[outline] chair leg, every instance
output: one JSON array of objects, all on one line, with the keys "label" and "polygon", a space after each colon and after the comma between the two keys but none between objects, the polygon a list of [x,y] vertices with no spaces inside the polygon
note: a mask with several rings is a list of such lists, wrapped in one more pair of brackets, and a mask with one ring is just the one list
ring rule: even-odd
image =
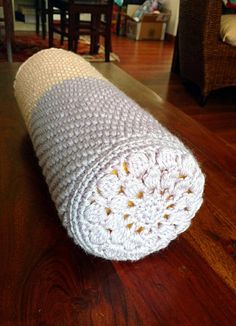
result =
[{"label": "chair leg", "polygon": [[69,51],[73,51],[74,49],[73,42],[74,44],[75,34],[75,18],[76,20],[75,13],[71,10],[70,9],[68,15],[69,15],[68,32],[68,49]]},{"label": "chair leg", "polygon": [[40,8],[39,4],[39,0],[35,0],[35,8],[36,24],[36,34],[39,35],[39,29],[40,21],[39,12]]},{"label": "chair leg", "polygon": [[208,95],[201,94],[199,100],[199,105],[202,107],[204,107],[207,101]]},{"label": "chair leg", "polygon": [[62,34],[61,32],[60,44],[63,45],[64,43],[64,37],[66,25],[66,13],[65,11],[61,9],[60,16],[60,20],[61,30]]},{"label": "chair leg", "polygon": [[99,35],[95,32],[97,31],[95,31],[91,33],[90,46],[90,54],[98,54],[100,46],[99,41]]},{"label": "chair leg", "polygon": [[79,40],[80,38],[79,30],[76,30],[74,35],[73,44],[73,52],[77,53]]},{"label": "chair leg", "polygon": [[99,37],[98,33],[99,27],[99,21],[100,17],[96,14],[93,14],[91,17],[91,27],[90,44],[90,54],[96,54],[98,53],[99,45]]},{"label": "chair leg", "polygon": [[[79,40],[80,38],[80,32],[79,28],[76,28],[76,29],[74,33],[73,48],[73,50],[76,54],[77,53]],[[75,18],[78,25],[79,27],[80,21],[80,13],[78,13],[77,15],[76,13],[76,18]]]},{"label": "chair leg", "polygon": [[100,46],[99,36],[96,36],[94,40],[94,54],[98,54]]},{"label": "chair leg", "polygon": [[110,53],[111,43],[111,39],[110,35],[106,35],[105,40],[105,62],[109,62],[110,60]]},{"label": "chair leg", "polygon": [[8,62],[12,63],[12,42],[14,42],[14,34],[13,15],[13,11],[12,2],[10,1],[3,1],[3,12],[4,18],[5,32],[5,36],[7,51]]},{"label": "chair leg", "polygon": [[12,48],[11,41],[9,40],[7,40],[6,44],[7,50],[7,54],[8,62],[11,63],[13,62],[12,53]]},{"label": "chair leg", "polygon": [[178,32],[175,40],[175,41],[173,57],[172,61],[171,72],[177,74],[181,73],[180,72],[179,54],[178,37]]},{"label": "chair leg", "polygon": [[112,48],[111,39],[111,31],[112,15],[111,11],[109,11],[106,16],[105,36],[105,62],[109,62],[110,60],[110,53]]},{"label": "chair leg", "polygon": [[48,2],[48,29],[49,43],[49,47],[53,47],[53,7],[50,0]]},{"label": "chair leg", "polygon": [[110,60],[111,44],[111,31],[109,22],[107,22],[105,34],[105,62],[109,62]]},{"label": "chair leg", "polygon": [[41,5],[41,18],[42,34],[42,38],[45,39],[46,37],[46,5],[45,0],[42,0]]}]

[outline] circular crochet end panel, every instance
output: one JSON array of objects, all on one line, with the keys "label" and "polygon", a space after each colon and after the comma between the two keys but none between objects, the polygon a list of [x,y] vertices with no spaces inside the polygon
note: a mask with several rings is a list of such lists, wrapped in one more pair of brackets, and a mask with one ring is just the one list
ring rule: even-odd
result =
[{"label": "circular crochet end panel", "polygon": [[71,204],[69,220],[67,225],[74,240],[88,252],[106,259],[117,260],[137,260],[149,254],[164,248],[181,233],[189,227],[191,220],[201,205],[204,185],[204,177],[196,161],[190,153],[174,149],[159,148],[126,155],[117,159],[105,169],[103,173],[99,173],[99,178],[94,178],[82,199],[78,200],[79,191],[74,194]]}]

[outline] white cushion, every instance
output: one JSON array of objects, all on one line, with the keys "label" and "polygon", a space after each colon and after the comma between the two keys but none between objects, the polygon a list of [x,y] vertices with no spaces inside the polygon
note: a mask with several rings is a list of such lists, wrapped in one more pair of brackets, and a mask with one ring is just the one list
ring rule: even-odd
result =
[{"label": "white cushion", "polygon": [[221,36],[223,41],[233,46],[236,46],[236,14],[231,14],[233,15],[222,15],[221,20],[221,31],[220,29]]}]

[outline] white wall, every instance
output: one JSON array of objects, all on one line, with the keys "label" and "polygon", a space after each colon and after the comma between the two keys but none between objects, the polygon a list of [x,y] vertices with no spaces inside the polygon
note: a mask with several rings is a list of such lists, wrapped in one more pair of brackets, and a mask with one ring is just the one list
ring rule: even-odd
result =
[{"label": "white wall", "polygon": [[171,10],[171,17],[168,23],[166,32],[172,35],[176,36],[178,23],[179,13],[179,6],[180,0],[166,0],[164,4],[165,8]]}]

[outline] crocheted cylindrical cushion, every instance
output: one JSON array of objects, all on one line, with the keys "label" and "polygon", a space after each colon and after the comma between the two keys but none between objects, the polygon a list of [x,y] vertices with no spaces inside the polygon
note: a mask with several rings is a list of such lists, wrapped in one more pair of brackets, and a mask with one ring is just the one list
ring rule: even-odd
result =
[{"label": "crocheted cylindrical cushion", "polygon": [[15,94],[26,123],[33,144],[60,218],[69,235],[86,251],[100,257],[115,260],[136,260],[165,247],[182,232],[188,228],[193,217],[201,205],[204,185],[204,177],[193,155],[180,140],[168,131],[150,115],[108,81],[87,62],[77,55],[60,49],[51,49],[41,51],[30,58],[20,68],[15,79]]}]

